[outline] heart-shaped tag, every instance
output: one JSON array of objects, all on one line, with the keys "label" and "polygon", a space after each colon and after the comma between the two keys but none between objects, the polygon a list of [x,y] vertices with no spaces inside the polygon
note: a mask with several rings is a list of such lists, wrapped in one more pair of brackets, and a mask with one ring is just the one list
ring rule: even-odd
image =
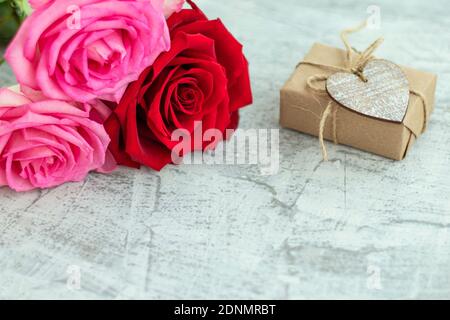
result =
[{"label": "heart-shaped tag", "polygon": [[363,75],[368,80],[365,82],[358,76],[352,73],[339,72],[332,75],[328,78],[326,85],[327,90],[331,97],[343,106],[364,115],[379,119],[401,123],[405,116],[408,107],[409,99],[409,83],[404,73],[399,66],[389,61],[380,59],[375,59],[368,62],[363,71]]}]

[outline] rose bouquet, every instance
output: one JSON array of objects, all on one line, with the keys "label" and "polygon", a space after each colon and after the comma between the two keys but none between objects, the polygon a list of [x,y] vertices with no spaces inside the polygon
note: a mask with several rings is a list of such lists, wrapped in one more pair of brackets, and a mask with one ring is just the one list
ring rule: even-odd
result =
[{"label": "rose bouquet", "polygon": [[[0,185],[7,185],[18,191],[51,187],[70,181],[81,181],[91,171],[106,173],[113,171],[118,164],[137,168],[143,165],[158,170],[173,162],[171,155],[177,143],[171,137],[178,128],[189,134],[194,132],[200,122],[201,129],[215,129],[221,132],[238,127],[239,109],[252,103],[248,66],[240,44],[219,20],[209,20],[192,1],[187,0],[190,8],[182,9],[185,0],[74,0],[69,3],[64,0],[30,0],[33,11],[25,20],[6,51],[5,58],[17,78],[19,89],[0,89]],[[207,144],[192,145],[192,150],[205,150]]]}]

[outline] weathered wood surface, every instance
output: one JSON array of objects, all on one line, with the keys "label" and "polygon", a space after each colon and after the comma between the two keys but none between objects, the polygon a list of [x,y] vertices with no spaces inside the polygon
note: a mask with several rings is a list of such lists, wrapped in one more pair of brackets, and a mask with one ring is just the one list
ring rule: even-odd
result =
[{"label": "weathered wood surface", "polygon": [[[258,168],[246,166],[189,166],[169,167],[159,173],[144,169],[140,171],[123,168],[111,175],[92,174],[84,183],[67,184],[56,189],[17,194],[5,188],[0,189],[0,298],[450,298],[450,114],[450,21],[446,1],[421,1],[395,2],[377,1],[381,7],[382,29],[351,37],[358,49],[364,47],[382,33],[387,39],[376,55],[403,64],[439,74],[436,109],[427,132],[422,136],[403,162],[395,162],[342,146],[328,146],[332,161],[323,164],[317,139],[288,130],[280,130],[281,164],[279,174],[261,177]],[[337,31],[363,20],[369,1],[313,1],[231,0],[227,1],[197,0],[210,17],[220,16],[243,43],[250,62],[255,99],[254,106],[242,112],[242,128],[278,128],[278,90],[315,40],[341,46]],[[7,85],[14,82],[6,65],[0,68],[0,84]],[[80,289],[73,281],[80,270]]]}]

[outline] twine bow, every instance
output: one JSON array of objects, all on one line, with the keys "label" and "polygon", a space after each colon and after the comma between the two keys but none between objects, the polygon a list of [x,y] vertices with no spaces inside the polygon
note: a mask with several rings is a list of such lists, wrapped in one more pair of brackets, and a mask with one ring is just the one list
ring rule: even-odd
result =
[{"label": "twine bow", "polygon": [[[364,52],[360,53],[351,47],[348,39],[348,35],[352,33],[357,32],[363,29],[367,26],[367,20],[362,23],[362,24],[355,28],[343,30],[341,33],[341,38],[346,48],[346,52],[348,65],[348,71],[358,76],[362,81],[367,82],[367,79],[363,76],[363,71],[368,62],[371,60],[376,49],[381,45],[384,40],[382,37],[374,41]],[[354,62],[352,60],[352,52],[355,52],[359,54],[359,58]]]},{"label": "twine bow", "polygon": [[[303,64],[326,68],[338,72],[345,72],[352,73],[358,76],[363,82],[367,82],[367,80],[363,73],[365,67],[369,61],[373,59],[373,54],[383,42],[384,38],[381,37],[376,40],[362,52],[358,51],[351,46],[348,37],[351,33],[354,33],[360,31],[367,27],[367,20],[366,20],[357,27],[343,30],[340,35],[346,49],[346,67],[341,67],[306,61],[301,62],[296,66],[298,67]],[[320,118],[319,127],[319,139],[322,151],[324,161],[328,161],[328,155],[324,140],[324,131],[327,120],[331,113],[333,118],[332,126],[333,142],[338,145],[337,128],[337,113],[340,105],[331,99]],[[327,81],[328,75],[317,74],[310,76],[307,80],[307,86],[312,90],[319,94],[328,93],[323,87],[316,86],[316,82]],[[410,90],[410,93],[419,97],[422,101],[424,112],[424,120],[422,129],[422,133],[426,130],[426,126],[428,121],[427,106],[427,102],[425,96],[420,92]]]}]

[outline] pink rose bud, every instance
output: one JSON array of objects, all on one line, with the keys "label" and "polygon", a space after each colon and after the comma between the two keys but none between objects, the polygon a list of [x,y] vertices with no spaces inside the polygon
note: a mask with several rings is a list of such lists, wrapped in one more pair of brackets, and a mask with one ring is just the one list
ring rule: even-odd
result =
[{"label": "pink rose bud", "polygon": [[159,55],[170,48],[170,38],[162,7],[158,2],[163,0],[54,0],[48,1],[32,1],[36,9],[25,21],[6,52],[5,58],[12,68],[20,84],[42,92],[46,96],[53,99],[88,102],[98,98],[116,102],[120,101],[129,83],[135,81],[143,70],[152,64]]},{"label": "pink rose bud", "polygon": [[[106,171],[114,169],[114,164],[107,154],[107,150],[110,140],[101,123],[102,113],[107,112],[102,104],[98,110],[93,105],[81,104],[77,105],[57,100],[46,100],[36,99],[40,96],[36,94],[32,97],[37,100],[33,101],[23,93],[17,93],[7,89],[0,89],[0,186],[8,186],[17,191],[26,191],[38,188],[47,188],[59,185],[66,182],[83,180],[91,170]],[[91,118],[94,113],[97,121]]]}]

